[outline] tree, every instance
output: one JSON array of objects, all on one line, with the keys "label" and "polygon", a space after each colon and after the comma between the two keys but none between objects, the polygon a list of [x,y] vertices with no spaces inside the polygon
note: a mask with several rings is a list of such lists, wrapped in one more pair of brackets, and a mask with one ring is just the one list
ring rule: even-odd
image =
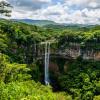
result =
[{"label": "tree", "polygon": [[0,14],[3,15],[10,17],[11,15],[11,10],[12,6],[7,2],[3,1],[0,1]]}]

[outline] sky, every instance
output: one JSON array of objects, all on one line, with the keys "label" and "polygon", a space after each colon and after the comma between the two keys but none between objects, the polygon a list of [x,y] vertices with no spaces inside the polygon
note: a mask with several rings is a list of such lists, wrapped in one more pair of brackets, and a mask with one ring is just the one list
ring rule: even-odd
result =
[{"label": "sky", "polygon": [[100,24],[100,0],[5,0],[8,2],[13,6],[12,12],[11,16],[12,14],[11,18],[20,19],[26,19],[43,20],[50,20],[54,21],[58,23],[77,24]]}]

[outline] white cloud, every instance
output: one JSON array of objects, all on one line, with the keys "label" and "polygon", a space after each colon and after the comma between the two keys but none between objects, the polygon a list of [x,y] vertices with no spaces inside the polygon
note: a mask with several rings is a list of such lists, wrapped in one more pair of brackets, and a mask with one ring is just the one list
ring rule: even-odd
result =
[{"label": "white cloud", "polygon": [[32,0],[36,2],[36,1],[43,2],[51,2],[51,0]]},{"label": "white cloud", "polygon": [[0,2],[3,1],[8,1],[6,0],[0,0]]},{"label": "white cloud", "polygon": [[69,23],[86,24],[100,24],[100,1],[98,0],[90,0],[92,1],[88,0],[62,0],[64,1],[63,3],[59,2],[55,4],[53,4],[52,0],[8,0],[12,5],[13,7],[14,5],[14,8],[12,12],[12,18],[25,18],[38,19],[42,19],[51,20],[61,23]]},{"label": "white cloud", "polygon": [[95,8],[100,7],[100,0],[64,0],[65,3],[69,6],[74,6],[82,8],[86,7],[89,8]]},{"label": "white cloud", "polygon": [[7,0],[8,2],[12,4],[12,5],[16,10],[19,9],[28,11],[29,10],[35,10],[43,8],[41,7],[47,4],[51,3],[51,0]]},{"label": "white cloud", "polygon": [[82,12],[83,13],[88,17],[91,18],[100,18],[100,9],[93,9],[89,10],[87,9],[83,9]]},{"label": "white cloud", "polygon": [[48,7],[41,12],[47,15],[62,15],[66,13],[66,10],[68,10],[68,8],[66,8],[62,5],[60,4],[56,4],[58,5],[53,5]]},{"label": "white cloud", "polygon": [[90,2],[88,6],[94,8],[96,8],[98,5],[98,3],[96,2]]}]

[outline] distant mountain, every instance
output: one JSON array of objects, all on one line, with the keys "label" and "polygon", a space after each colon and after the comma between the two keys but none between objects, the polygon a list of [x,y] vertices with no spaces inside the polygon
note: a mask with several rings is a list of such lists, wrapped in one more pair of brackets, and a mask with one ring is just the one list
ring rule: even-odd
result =
[{"label": "distant mountain", "polygon": [[52,24],[53,25],[57,25],[57,23],[53,21],[45,20],[38,20],[26,19],[13,19],[11,20],[16,21],[25,23],[33,25],[44,26]]},{"label": "distant mountain", "polygon": [[92,27],[95,25],[93,25],[79,24],[72,24],[74,23],[70,24],[63,23],[61,24],[62,23],[57,23],[53,21],[47,20],[39,20],[25,19],[12,19],[12,21],[15,21],[24,23],[32,25],[42,26],[46,28],[50,28],[61,29],[71,28],[72,29],[78,29],[84,27],[89,27],[87,28]]},{"label": "distant mountain", "polygon": [[89,28],[95,26],[93,25],[78,24],[67,24],[61,23],[63,24],[53,24],[45,25],[44,27],[48,28],[59,29],[73,29],[74,30],[82,28]]}]

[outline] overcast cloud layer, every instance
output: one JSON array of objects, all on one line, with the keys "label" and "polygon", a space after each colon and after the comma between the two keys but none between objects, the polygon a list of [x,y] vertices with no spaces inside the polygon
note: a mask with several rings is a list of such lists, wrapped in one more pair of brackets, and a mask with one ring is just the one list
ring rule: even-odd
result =
[{"label": "overcast cloud layer", "polygon": [[18,19],[24,18],[46,20],[50,20],[55,21],[59,23],[66,23],[83,24],[100,24],[100,0],[5,0],[7,1],[13,6],[12,17],[13,18],[18,18],[16,19],[20,18]]}]

